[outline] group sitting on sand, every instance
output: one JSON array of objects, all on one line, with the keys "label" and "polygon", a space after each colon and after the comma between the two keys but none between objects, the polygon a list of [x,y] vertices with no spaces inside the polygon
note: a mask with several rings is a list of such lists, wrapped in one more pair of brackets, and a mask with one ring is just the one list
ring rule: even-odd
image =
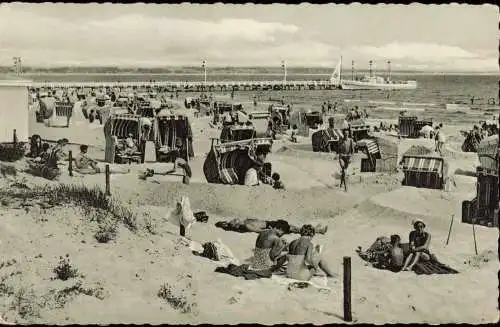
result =
[{"label": "group sitting on sand", "polygon": [[315,275],[322,272],[328,277],[332,277],[335,275],[329,267],[327,263],[322,256],[322,247],[318,245],[315,246],[312,241],[315,234],[315,229],[311,224],[303,225],[300,230],[300,237],[296,239],[289,244],[282,238],[289,224],[281,223],[275,225],[270,229],[261,232],[257,238],[255,245],[254,254],[250,268],[253,270],[264,270],[268,269],[274,272],[284,269],[287,277],[290,278],[304,281],[308,281]]},{"label": "group sitting on sand", "polygon": [[429,248],[431,238],[431,234],[425,231],[426,224],[418,218],[413,224],[414,230],[409,233],[409,243],[401,243],[401,237],[398,235],[391,235],[390,240],[386,237],[380,237],[374,242],[370,248],[363,252],[360,246],[357,251],[361,258],[366,261],[372,263],[374,267],[381,269],[386,269],[394,272],[407,271],[414,271],[418,274],[431,274],[436,273],[440,274],[451,273],[457,273],[457,271],[439,262],[435,255],[431,254]]}]

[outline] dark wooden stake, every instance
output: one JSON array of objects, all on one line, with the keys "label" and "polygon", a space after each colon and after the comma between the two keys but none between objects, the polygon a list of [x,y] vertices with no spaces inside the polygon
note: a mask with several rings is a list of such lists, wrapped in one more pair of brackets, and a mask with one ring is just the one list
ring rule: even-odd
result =
[{"label": "dark wooden stake", "polygon": [[69,162],[68,166],[69,176],[72,177],[73,177],[73,157],[71,149],[68,154],[69,158]]},{"label": "dark wooden stake", "polygon": [[446,245],[448,245],[451,233],[453,223],[454,217],[454,213],[452,216],[450,225],[449,230],[448,236],[446,241]]},{"label": "dark wooden stake", "polygon": [[475,231],[475,225],[474,223],[472,224],[473,236],[475,250],[475,254],[478,255],[477,245]]},{"label": "dark wooden stake", "polygon": [[15,128],[13,131],[13,143],[16,144],[17,144],[18,140],[17,135],[17,131]]},{"label": "dark wooden stake", "polygon": [[110,188],[110,171],[109,164],[106,164],[105,169],[106,188],[106,195],[110,196],[111,195]]},{"label": "dark wooden stake", "polygon": [[351,298],[351,257],[343,257],[343,267],[344,271],[343,276],[343,289],[344,295],[343,293],[344,307],[344,321],[348,322],[352,321]]}]

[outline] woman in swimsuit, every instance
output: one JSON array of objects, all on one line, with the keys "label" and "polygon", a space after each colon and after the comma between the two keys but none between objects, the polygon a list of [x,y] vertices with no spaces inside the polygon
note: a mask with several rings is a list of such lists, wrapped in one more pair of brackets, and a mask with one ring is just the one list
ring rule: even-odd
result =
[{"label": "woman in swimsuit", "polygon": [[416,263],[420,260],[428,261],[432,258],[428,248],[430,243],[431,238],[430,234],[424,231],[426,225],[422,220],[418,219],[413,224],[415,230],[410,232],[409,236],[410,248],[410,253],[408,256],[402,269],[404,271],[411,271]]},{"label": "woman in swimsuit", "polygon": [[327,277],[334,277],[333,273],[321,256],[322,250],[320,246],[313,246],[312,239],[315,234],[314,227],[311,225],[303,225],[300,232],[301,237],[291,242],[288,248],[288,256],[287,277],[299,280],[310,280],[320,269],[325,273]]}]

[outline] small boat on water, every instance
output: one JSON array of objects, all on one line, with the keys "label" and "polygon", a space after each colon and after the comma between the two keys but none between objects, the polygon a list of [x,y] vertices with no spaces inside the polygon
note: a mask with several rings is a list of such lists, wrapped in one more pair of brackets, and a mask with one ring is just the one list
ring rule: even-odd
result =
[{"label": "small boat on water", "polygon": [[401,81],[393,81],[391,78],[390,61],[388,61],[389,68],[388,69],[388,75],[386,78],[374,75],[372,69],[372,61],[369,62],[370,66],[370,70],[369,74],[361,78],[355,77],[354,68],[354,61],[352,61],[352,79],[342,79],[342,57],[341,57],[335,71],[332,75],[331,82],[344,90],[412,90],[417,88],[417,83],[415,80]]}]

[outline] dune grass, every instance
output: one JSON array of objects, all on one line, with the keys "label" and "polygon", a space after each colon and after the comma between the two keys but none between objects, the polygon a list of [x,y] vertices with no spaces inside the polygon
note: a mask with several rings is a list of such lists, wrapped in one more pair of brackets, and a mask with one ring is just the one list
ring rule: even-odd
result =
[{"label": "dune grass", "polygon": [[26,148],[25,144],[21,142],[16,142],[18,143],[0,143],[0,161],[13,162],[17,161],[21,159],[25,156]]},{"label": "dune grass", "polygon": [[55,186],[50,185],[42,186],[37,186],[31,189],[19,188],[0,189],[0,197],[18,198],[26,201],[35,199],[43,201],[55,206],[66,204],[72,204],[78,206],[91,221],[103,222],[108,219],[122,223],[131,231],[136,232],[138,228],[136,214],[116,199],[106,196],[105,192],[98,187],[90,188],[83,185],[77,185],[59,184]]}]

